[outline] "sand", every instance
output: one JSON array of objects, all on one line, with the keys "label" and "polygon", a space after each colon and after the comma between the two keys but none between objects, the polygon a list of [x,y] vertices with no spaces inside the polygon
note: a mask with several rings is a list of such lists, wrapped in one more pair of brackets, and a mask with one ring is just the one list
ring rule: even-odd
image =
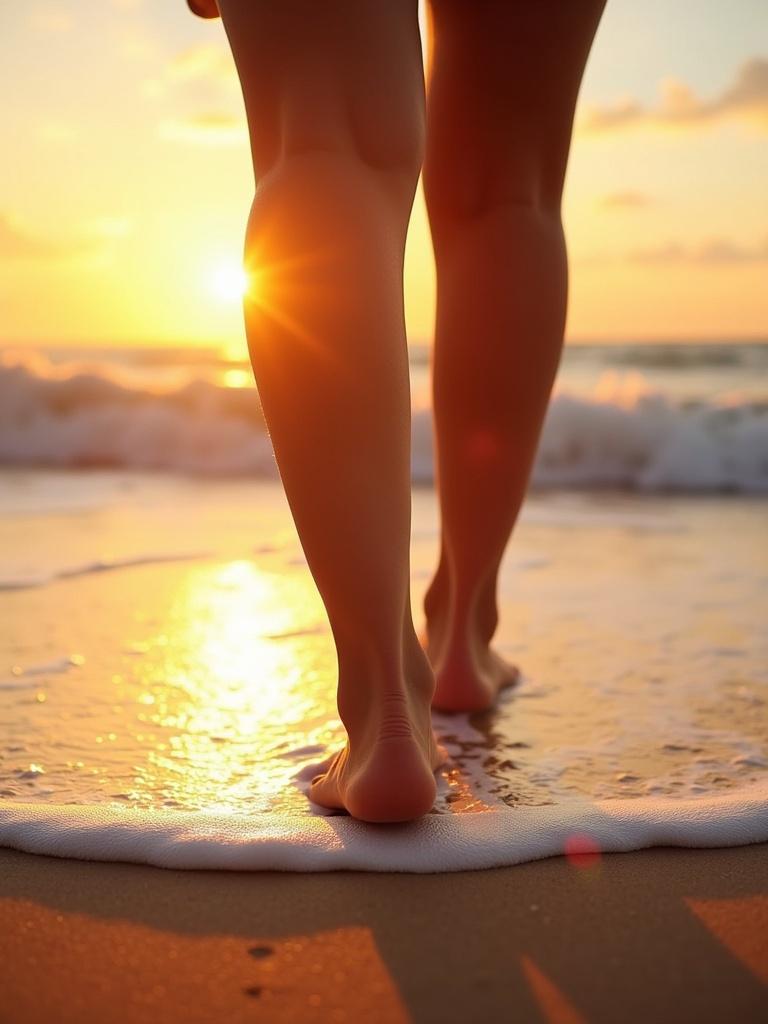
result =
[{"label": "sand", "polygon": [[[284,497],[277,485],[258,481],[197,481],[132,474],[3,473],[0,489],[0,581],[17,589],[0,590],[0,799],[21,803],[107,804],[134,810],[309,814],[305,781],[344,739],[335,704],[336,660],[325,616],[298,544]],[[522,683],[504,696],[499,710],[474,718],[434,715],[436,731],[451,757],[441,773],[437,811],[461,814],[502,806],[531,807],[583,799],[691,798],[734,791],[768,775],[768,635],[765,630],[768,565],[764,507],[758,502],[607,495],[533,495],[528,501],[499,580],[502,616],[497,646],[523,670]],[[438,546],[435,493],[414,493],[413,604],[418,614]]]},{"label": "sand", "polygon": [[[0,1024],[251,1021],[599,1022],[762,1021],[768,1014],[766,846],[727,850],[656,850],[603,856],[579,866],[561,858],[502,869],[446,875],[217,873],[69,861],[0,850]],[[70,800],[148,810],[309,814],[297,775],[339,740],[340,726],[332,717],[333,655],[281,499],[273,486],[79,474],[4,476],[6,507],[0,520],[4,579],[32,585],[0,594],[7,629],[0,701],[5,730],[0,760],[3,800],[42,803]],[[497,713],[436,724],[453,757],[442,781],[439,812],[456,817],[502,804],[518,808],[588,797],[615,799],[724,793],[765,776],[766,704],[764,508],[744,501],[553,495],[529,501],[502,578],[503,652],[521,663],[526,679]],[[414,604],[426,584],[436,542],[434,497],[421,491],[414,507]],[[121,560],[200,554],[196,559],[117,566]],[[95,572],[66,573],[101,562]]]},{"label": "sand", "polygon": [[577,1024],[581,1021],[757,1023],[768,1015],[768,923],[767,846],[733,850],[691,851],[661,849],[609,856],[579,866],[561,858],[511,868],[446,876],[181,872],[129,865],[90,864],[0,851],[0,1020],[5,1024],[146,1024],[163,1021],[360,1022],[487,1022]]}]

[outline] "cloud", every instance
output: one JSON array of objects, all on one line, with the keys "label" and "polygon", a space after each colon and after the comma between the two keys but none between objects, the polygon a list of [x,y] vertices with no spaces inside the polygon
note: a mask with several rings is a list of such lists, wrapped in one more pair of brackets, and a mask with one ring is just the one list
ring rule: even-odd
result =
[{"label": "cloud", "polygon": [[628,255],[628,259],[634,263],[653,265],[683,264],[704,266],[709,265],[732,265],[768,261],[768,236],[761,242],[753,246],[739,244],[731,240],[720,238],[710,239],[696,246],[687,246],[676,243],[668,243],[658,247],[635,250]]},{"label": "cloud", "polygon": [[[238,77],[230,53],[226,48],[216,44],[205,44],[191,47],[178,53],[164,65],[161,74],[142,83],[144,95],[149,99],[164,101],[174,109],[158,128],[162,138],[178,141],[209,145],[225,145],[238,143],[247,139]],[[193,113],[200,110],[214,113]]]},{"label": "cloud", "polygon": [[161,137],[169,141],[198,145],[215,146],[242,145],[248,142],[247,128],[243,120],[225,113],[210,112],[164,121],[159,124],[158,131]]},{"label": "cloud", "polygon": [[745,62],[738,71],[733,83],[709,101],[700,97],[686,84],[676,79],[662,81],[658,103],[646,107],[634,98],[625,98],[612,105],[588,108],[580,121],[581,131],[596,133],[631,127],[685,127],[705,125],[724,120],[737,119],[750,120],[764,131],[768,131],[768,58],[756,57]]},{"label": "cloud", "polygon": [[150,99],[177,93],[198,103],[230,103],[233,97],[240,101],[240,86],[235,66],[230,53],[226,47],[216,44],[202,44],[187,48],[177,53],[163,64],[160,73],[144,82],[143,91]]},{"label": "cloud", "polygon": [[652,201],[651,197],[645,193],[631,190],[607,194],[600,199],[600,205],[606,208],[612,209],[621,208],[635,208],[648,206]]},{"label": "cloud", "polygon": [[172,80],[185,81],[200,79],[214,80],[220,83],[229,84],[238,80],[230,52],[224,47],[214,44],[203,44],[186,49],[173,57],[167,68],[168,77]]}]

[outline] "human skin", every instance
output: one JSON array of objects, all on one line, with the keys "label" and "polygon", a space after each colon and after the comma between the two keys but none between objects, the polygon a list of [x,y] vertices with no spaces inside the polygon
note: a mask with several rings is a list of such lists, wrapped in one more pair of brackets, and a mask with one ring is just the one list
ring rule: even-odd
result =
[{"label": "human skin", "polygon": [[[425,179],[438,269],[438,313],[434,372],[438,464],[443,531],[441,561],[427,597],[427,653],[416,638],[409,595],[410,485],[410,407],[402,280],[406,231],[425,148],[424,84],[416,0],[249,0],[218,0],[239,74],[247,112],[256,186],[246,237],[245,263],[251,284],[245,304],[246,329],[254,372],[287,498],[312,572],[328,613],[338,656],[338,707],[349,741],[311,784],[311,800],[373,822],[412,820],[432,808],[436,770],[445,758],[431,731],[430,705],[457,711],[489,706],[514,673],[489,647],[495,627],[495,576],[524,492],[562,341],[565,300],[565,256],[558,207],[578,83],[602,4],[586,0],[577,4],[439,1],[434,4],[435,58],[431,78]],[[544,67],[523,50],[535,43],[543,46]]]},{"label": "human skin", "polygon": [[216,0],[187,0],[187,4],[192,12],[203,18],[210,19],[219,17],[219,9]]},{"label": "human skin", "polygon": [[491,641],[498,623],[496,588],[500,563],[522,503],[562,348],[567,300],[567,260],[561,215],[561,200],[576,100],[585,64],[605,0],[514,2],[507,0],[434,0],[432,7],[433,44],[428,96],[428,124],[424,182],[437,268],[437,313],[432,365],[438,487],[442,525],[439,564],[425,598],[427,647],[437,678],[433,705],[445,711],[478,711],[493,705],[500,688],[514,682],[518,673],[492,650]]}]

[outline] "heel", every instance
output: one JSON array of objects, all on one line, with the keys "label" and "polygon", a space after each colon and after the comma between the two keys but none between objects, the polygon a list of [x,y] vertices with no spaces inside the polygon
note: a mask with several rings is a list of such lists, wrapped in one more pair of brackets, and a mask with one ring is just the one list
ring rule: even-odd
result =
[{"label": "heel", "polygon": [[420,748],[411,737],[381,738],[365,763],[350,781],[346,796],[347,811],[356,818],[372,823],[403,822],[413,820],[431,811],[436,795],[436,783],[434,773]]}]

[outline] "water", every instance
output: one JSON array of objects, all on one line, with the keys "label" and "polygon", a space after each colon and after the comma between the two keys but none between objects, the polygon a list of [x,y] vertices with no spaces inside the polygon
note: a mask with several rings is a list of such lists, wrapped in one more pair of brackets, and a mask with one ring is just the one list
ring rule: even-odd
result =
[{"label": "water", "polygon": [[[211,480],[119,472],[5,470],[0,476],[0,801],[110,805],[145,810],[310,814],[305,789],[319,762],[344,741],[335,701],[336,661],[324,612],[304,561],[279,484],[256,480]],[[768,638],[764,628],[768,591],[768,560],[762,503],[749,500],[559,494],[530,498],[501,575],[499,649],[521,667],[524,678],[493,713],[472,717],[435,715],[435,727],[452,758],[440,774],[438,814],[625,797],[686,797],[732,791],[768,775]],[[435,561],[438,538],[434,492],[421,489],[414,497],[413,604],[417,611]]]},{"label": "water", "polygon": [[[309,575],[280,487],[248,365],[219,349],[3,352],[0,369],[0,801],[110,805],[149,810],[309,813],[305,784],[319,762],[344,739],[335,704],[335,657],[323,609]],[[566,352],[536,465],[533,489],[502,572],[500,649],[523,670],[523,683],[489,716],[434,719],[452,759],[440,775],[439,814],[594,798],[691,796],[738,789],[768,772],[768,652],[764,626],[768,602],[764,495],[768,480],[768,345],[573,346]],[[411,358],[414,411],[414,493],[413,604],[418,609],[435,560],[439,534],[432,471],[427,359],[421,348]]]},{"label": "water", "polygon": [[[722,344],[579,346],[567,347],[533,474],[534,488],[611,489],[650,492],[764,494],[768,487],[768,344]],[[0,360],[0,465],[113,468],[276,478],[275,467],[248,364],[221,349],[175,349],[4,351]],[[421,485],[433,481],[432,445],[426,349],[417,348],[412,352],[413,432],[413,480]]]}]

